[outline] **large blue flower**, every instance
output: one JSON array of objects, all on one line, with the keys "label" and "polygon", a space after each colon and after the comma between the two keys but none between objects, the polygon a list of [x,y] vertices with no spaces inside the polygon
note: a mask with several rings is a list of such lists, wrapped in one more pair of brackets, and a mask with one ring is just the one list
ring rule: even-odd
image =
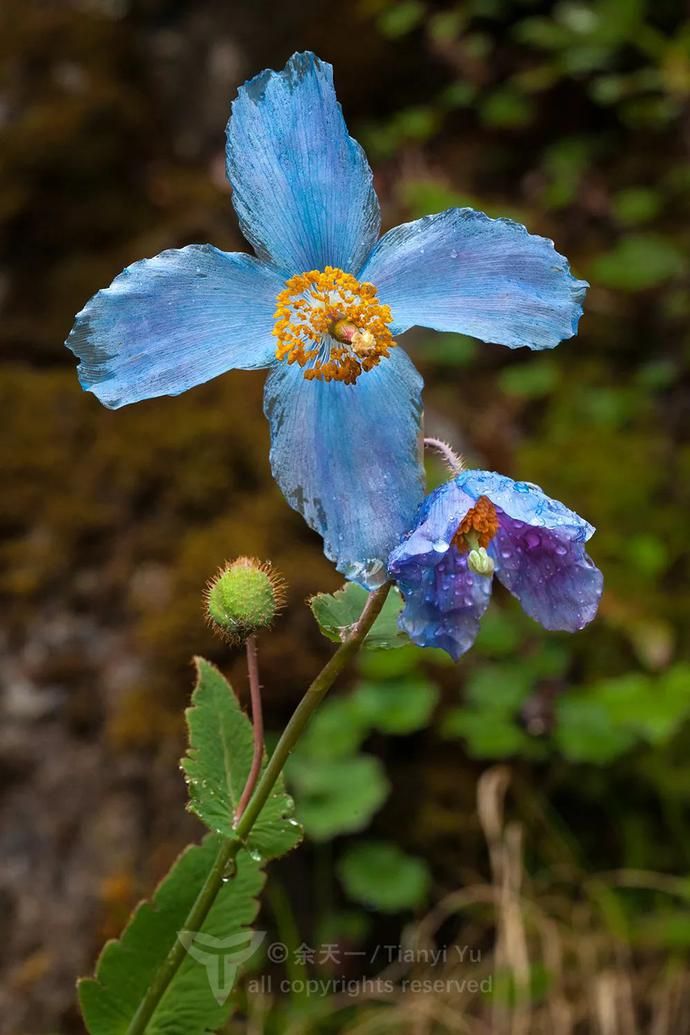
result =
[{"label": "large blue flower", "polygon": [[333,86],[331,67],[310,53],[293,55],[282,72],[265,71],[244,85],[234,103],[227,134],[227,171],[240,224],[257,257],[196,244],[135,263],[91,299],[78,315],[67,344],[80,359],[79,375],[82,386],[112,408],[160,395],[175,395],[232,369],[269,368],[264,408],[271,425],[273,473],[288,500],[324,538],[326,553],[347,576],[372,586],[384,575],[387,553],[410,524],[423,493],[419,440],[422,380],[393,337],[415,324],[465,333],[512,347],[550,348],[576,331],[586,284],[574,279],[550,240],[528,234],[523,226],[467,209],[455,209],[400,226],[379,239],[380,215],[370,169],[362,149],[348,134]]},{"label": "large blue flower", "polygon": [[421,505],[413,531],[394,549],[389,560],[389,571],[403,593],[405,604],[399,623],[417,645],[442,647],[456,660],[472,646],[490,598],[493,572],[521,604],[525,612],[549,630],[577,631],[594,619],[602,591],[603,575],[587,555],[584,545],[595,529],[570,509],[545,495],[539,487],[491,472],[469,470],[432,492]]}]

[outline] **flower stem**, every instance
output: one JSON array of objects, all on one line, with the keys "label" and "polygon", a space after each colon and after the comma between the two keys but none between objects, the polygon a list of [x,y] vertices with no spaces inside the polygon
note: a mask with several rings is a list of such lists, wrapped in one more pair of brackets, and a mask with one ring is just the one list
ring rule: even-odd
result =
[{"label": "flower stem", "polygon": [[265,769],[254,794],[235,829],[241,839],[245,839],[266,802],[290,754],[313,713],[339,674],[359,649],[381,610],[391,587],[389,582],[370,594],[359,618],[345,635],[342,643],[310,685],[287,725]]},{"label": "flower stem", "polygon": [[457,475],[462,471],[464,466],[462,458],[456,453],[449,444],[439,439],[431,437],[427,437],[423,439],[425,447],[429,448],[441,455],[451,474]]},{"label": "flower stem", "polygon": [[[193,905],[182,926],[181,930],[196,932],[200,931],[228,872],[241,845],[239,840],[228,838],[223,840],[213,864]],[[182,941],[176,937],[171,949],[155,975],[128,1027],[126,1035],[143,1035],[163,996],[185,958],[187,950]]]},{"label": "flower stem", "polygon": [[[341,644],[308,688],[283,733],[247,805],[236,824],[234,836],[223,839],[216,858],[190,911],[182,925],[182,929],[197,932],[201,930],[216,897],[245,840],[259,816],[290,754],[313,713],[337,677],[358,651],[380,612],[392,584],[387,583],[370,594],[359,618],[345,633]],[[177,939],[153,979],[127,1030],[126,1035],[145,1035],[148,1024],[186,955],[185,946]],[[250,686],[252,678],[248,647],[248,661],[250,665]],[[255,681],[258,688],[258,668]]]},{"label": "flower stem", "polygon": [[255,635],[250,635],[246,642],[247,665],[249,681],[254,742],[254,750],[251,768],[235,814],[235,822],[241,817],[252,795],[260,774],[263,760],[264,748],[263,722],[261,692],[258,665],[257,643]]}]

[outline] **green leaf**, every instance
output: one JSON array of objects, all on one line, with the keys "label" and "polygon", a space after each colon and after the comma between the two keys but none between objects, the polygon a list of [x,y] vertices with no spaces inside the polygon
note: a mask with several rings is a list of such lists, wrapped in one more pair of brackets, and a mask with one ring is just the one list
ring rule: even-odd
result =
[{"label": "green leaf", "polygon": [[[359,619],[369,594],[366,590],[354,583],[348,583],[333,594],[318,594],[310,599],[309,605],[323,634],[336,643],[342,642],[343,634]],[[397,589],[393,588],[389,593],[381,612],[364,641],[364,647],[375,650],[393,649],[409,644],[409,638],[399,630],[397,622],[402,606],[402,599]]]},{"label": "green leaf", "polygon": [[612,761],[634,746],[637,738],[629,731],[616,726],[602,704],[584,695],[574,695],[561,698],[557,704],[557,712],[558,724],[554,734],[555,742],[566,758],[573,762],[585,762],[597,764],[604,764]]},{"label": "green leaf", "polygon": [[518,649],[523,637],[520,627],[521,616],[515,612],[494,606],[489,609],[483,618],[475,645],[474,650],[487,656],[500,656],[513,655]]},{"label": "green leaf", "polygon": [[430,882],[430,875],[424,860],[406,854],[394,843],[374,840],[359,842],[347,850],[338,865],[339,876],[347,893],[352,899],[383,912],[394,912],[422,905],[428,893]]},{"label": "green leaf", "polygon": [[[173,946],[217,854],[221,838],[209,834],[202,844],[185,849],[152,897],[138,906],[121,937],[106,944],[97,963],[95,977],[81,980],[78,994],[88,1035],[124,1035],[155,974]],[[147,1035],[199,1035],[219,1028],[228,1017],[232,1006],[227,997],[219,1003],[214,996],[206,967],[188,953],[146,1027]],[[264,884],[264,877],[259,864],[244,850],[237,856],[237,869],[233,878],[222,886],[202,928],[198,942],[214,945],[219,940],[234,947],[237,957],[247,958],[253,945],[258,948],[259,936],[253,938],[249,927],[258,912],[257,898]],[[216,988],[219,994],[231,990]]]},{"label": "green leaf", "polygon": [[491,93],[482,103],[480,109],[482,119],[487,125],[497,127],[511,127],[524,126],[530,122],[534,114],[534,106],[530,98],[510,88],[504,88]]},{"label": "green leaf", "polygon": [[657,216],[663,204],[663,195],[656,189],[640,186],[627,188],[620,191],[613,197],[613,210],[617,218],[623,223],[630,225],[648,222]]},{"label": "green leaf", "polygon": [[447,713],[441,725],[441,732],[446,737],[462,737],[466,742],[468,755],[477,758],[502,758],[520,754],[531,753],[532,743],[530,739],[511,719],[490,711],[479,711],[467,708],[455,708]]},{"label": "green leaf", "polygon": [[424,18],[425,10],[425,5],[418,0],[403,0],[383,12],[378,18],[378,27],[384,36],[394,39],[406,35]]},{"label": "green leaf", "polygon": [[352,703],[355,710],[365,724],[386,733],[400,735],[408,734],[427,725],[438,699],[439,693],[438,687],[421,677],[404,681],[372,682],[364,682],[359,685],[352,696]]},{"label": "green leaf", "polygon": [[477,351],[477,340],[464,335],[455,333],[435,333],[428,336],[419,346],[419,355],[423,355],[425,362],[451,365],[456,366],[469,366],[474,359]]},{"label": "green leaf", "polygon": [[533,673],[526,664],[504,662],[488,664],[476,669],[470,676],[467,686],[467,700],[477,708],[494,716],[500,715],[508,717],[515,714],[534,686]]},{"label": "green leaf", "polygon": [[329,699],[319,707],[300,741],[298,751],[311,758],[327,760],[352,756],[360,746],[369,729],[367,724],[358,713],[351,695]]},{"label": "green leaf", "polygon": [[[202,658],[196,658],[197,682],[186,716],[189,732],[189,748],[182,765],[188,784],[190,799],[188,807],[213,831],[228,836],[232,836],[234,816],[251,766],[253,751],[253,736],[251,723],[243,711],[230,685],[216,668]],[[249,848],[264,859],[274,858],[284,854],[300,842],[301,835],[299,824],[293,817],[294,804],[284,790],[282,777],[276,784],[248,839]]]},{"label": "green leaf", "polygon": [[630,234],[621,240],[612,250],[597,257],[591,265],[589,272],[592,281],[614,289],[629,291],[643,290],[653,288],[683,271],[685,264],[683,255],[672,241],[657,234],[639,234]]},{"label": "green leaf", "polygon": [[612,723],[636,733],[652,744],[665,743],[690,716],[690,665],[679,664],[660,677],[652,677],[639,673],[632,673],[596,684],[592,691],[600,705],[604,707]]},{"label": "green leaf", "polygon": [[556,363],[550,358],[537,357],[529,362],[520,365],[508,366],[501,373],[498,379],[499,386],[508,395],[527,399],[540,397],[552,391],[558,383],[559,371]]},{"label": "green leaf", "polygon": [[297,794],[299,816],[307,834],[315,840],[328,840],[339,834],[354,832],[365,828],[373,815],[384,802],[389,792],[389,785],[382,766],[378,759],[368,755],[333,760],[315,759],[300,753],[298,749],[289,761],[287,770],[289,779]]}]

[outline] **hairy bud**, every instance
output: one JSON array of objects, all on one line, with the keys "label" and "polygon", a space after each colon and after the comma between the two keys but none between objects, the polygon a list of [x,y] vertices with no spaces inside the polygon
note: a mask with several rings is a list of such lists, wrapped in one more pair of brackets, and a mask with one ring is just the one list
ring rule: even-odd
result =
[{"label": "hairy bud", "polygon": [[207,585],[205,597],[206,612],[211,625],[220,635],[233,644],[240,644],[257,631],[270,626],[273,619],[284,603],[285,583],[281,576],[274,572],[270,564],[253,558],[241,557],[222,567]]}]

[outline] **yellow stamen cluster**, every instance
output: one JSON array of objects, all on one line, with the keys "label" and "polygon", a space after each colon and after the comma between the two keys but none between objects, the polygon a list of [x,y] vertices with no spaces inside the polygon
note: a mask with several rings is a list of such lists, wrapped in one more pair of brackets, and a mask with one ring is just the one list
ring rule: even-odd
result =
[{"label": "yellow stamen cluster", "polygon": [[305,379],[337,380],[353,385],[361,373],[369,371],[388,355],[395,344],[389,326],[392,320],[391,308],[380,303],[374,285],[359,282],[353,276],[328,265],[323,271],[314,270],[291,277],[278,295],[273,334],[277,338],[276,358],[302,366]]},{"label": "yellow stamen cluster", "polygon": [[453,539],[453,543],[461,553],[471,548],[480,547],[486,549],[500,527],[495,506],[486,496],[480,496],[474,507],[469,510],[460,524]]}]

